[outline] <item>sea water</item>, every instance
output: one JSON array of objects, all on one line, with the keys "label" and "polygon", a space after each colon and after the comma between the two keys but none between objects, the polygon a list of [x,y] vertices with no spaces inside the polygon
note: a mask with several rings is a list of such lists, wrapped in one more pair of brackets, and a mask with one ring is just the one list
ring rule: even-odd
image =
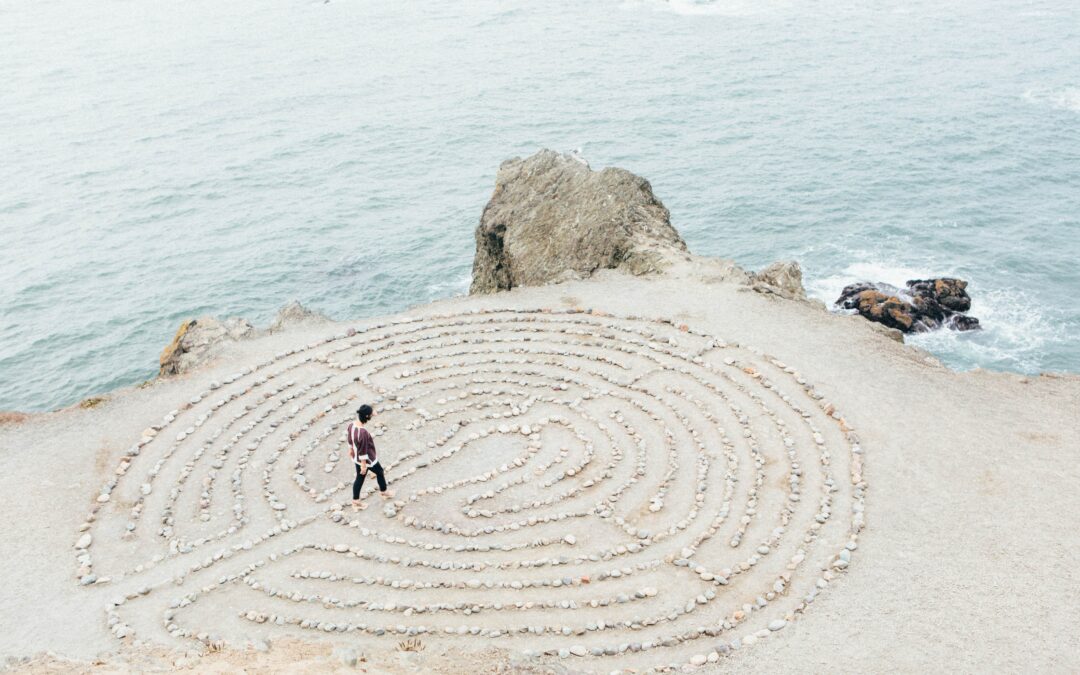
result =
[{"label": "sea water", "polygon": [[844,283],[952,275],[968,279],[980,333],[942,332],[913,338],[952,367],[1025,371],[1080,371],[1080,4],[1070,0],[831,1],[717,0],[471,0],[467,2],[340,0],[41,1],[0,3],[0,409],[45,410],[154,376],[157,356],[184,316],[239,315],[263,325],[290,298],[340,319],[377,315],[467,290],[477,222],[501,161],[540,149],[579,150],[594,167],[621,166],[648,178],[694,253],[729,257],[752,269],[782,258],[801,261],[811,294],[831,303]]}]

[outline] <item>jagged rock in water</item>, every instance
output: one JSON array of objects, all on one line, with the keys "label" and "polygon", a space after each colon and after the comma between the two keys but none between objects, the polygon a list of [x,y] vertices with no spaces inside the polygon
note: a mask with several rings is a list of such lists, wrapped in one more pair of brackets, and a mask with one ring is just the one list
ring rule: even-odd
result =
[{"label": "jagged rock in water", "polygon": [[186,372],[209,360],[221,345],[254,336],[254,328],[245,319],[234,317],[227,318],[223,321],[211,316],[206,316],[195,319],[186,320],[182,323],[172,341],[163,351],[159,359],[159,376],[177,375]]},{"label": "jagged rock in water", "polygon": [[913,295],[917,297],[931,298],[948,310],[954,312],[965,312],[971,309],[971,300],[966,291],[968,282],[963,280],[951,278],[938,278],[940,279],[917,280],[906,281],[907,285]]},{"label": "jagged rock in water", "polygon": [[276,333],[288,327],[304,324],[324,323],[330,321],[328,317],[316,311],[311,310],[305,307],[297,300],[292,300],[281,308],[269,328],[269,333]]},{"label": "jagged rock in water", "polygon": [[611,167],[595,172],[579,157],[543,150],[526,159],[515,158],[500,165],[493,196],[485,208],[475,233],[476,245],[470,294],[491,293],[519,286],[535,286],[588,277],[600,268],[620,268],[637,275],[664,270],[675,256],[688,256],[686,244],[670,223],[669,212],[654,195],[648,181],[625,170]]},{"label": "jagged rock in water", "polygon": [[751,287],[757,292],[774,294],[785,298],[805,300],[806,294],[803,286],[801,266],[796,261],[782,261],[773,263],[759,272],[753,272],[749,274]]},{"label": "jagged rock in water", "polygon": [[950,278],[935,279],[907,281],[905,290],[881,283],[858,283],[845,287],[835,304],[845,309],[854,310],[867,319],[907,333],[929,331],[943,327],[963,331],[981,328],[977,318],[961,313],[970,309],[971,301],[966,291],[967,281]]}]

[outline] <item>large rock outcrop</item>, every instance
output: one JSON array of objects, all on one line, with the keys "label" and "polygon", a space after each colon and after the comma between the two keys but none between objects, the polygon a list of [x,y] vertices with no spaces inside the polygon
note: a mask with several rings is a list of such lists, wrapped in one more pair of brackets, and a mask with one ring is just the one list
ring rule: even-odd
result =
[{"label": "large rock outcrop", "polygon": [[924,280],[908,280],[904,289],[881,283],[861,283],[849,285],[843,289],[835,304],[845,309],[854,310],[865,318],[907,333],[924,332],[943,327],[962,331],[980,329],[979,319],[962,313],[970,309],[972,301],[966,291],[968,282],[950,277]]},{"label": "large rock outcrop", "polygon": [[206,316],[195,319],[185,320],[178,329],[172,341],[163,351],[159,358],[159,376],[166,376],[182,374],[205,362],[224,344],[253,336],[255,331],[251,324],[242,318],[230,317],[223,321],[211,316]]},{"label": "large rock outcrop", "polygon": [[535,286],[588,277],[601,268],[620,268],[637,275],[663,270],[675,256],[688,256],[686,244],[670,223],[669,212],[655,196],[647,180],[625,170],[613,167],[594,172],[580,157],[543,150],[528,158],[507,160],[500,166],[493,195],[485,208],[475,234],[476,246],[470,294],[491,293],[520,286]]}]

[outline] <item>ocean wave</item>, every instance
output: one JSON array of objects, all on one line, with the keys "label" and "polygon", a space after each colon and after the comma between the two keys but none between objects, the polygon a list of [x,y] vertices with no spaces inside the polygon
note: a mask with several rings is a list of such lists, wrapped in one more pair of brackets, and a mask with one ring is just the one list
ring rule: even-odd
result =
[{"label": "ocean wave", "polygon": [[467,294],[469,288],[471,284],[472,278],[471,272],[460,276],[431,284],[427,286],[428,295],[433,298],[445,297],[449,295],[454,296]]},{"label": "ocean wave", "polygon": [[1080,87],[1067,87],[1056,90],[1029,90],[1024,93],[1024,99],[1032,103],[1057,109],[1080,113]]},{"label": "ocean wave", "polygon": [[627,7],[639,7],[643,4],[662,11],[667,11],[684,16],[744,16],[752,14],[760,10],[760,5],[736,0],[652,0],[646,3],[636,2],[628,2],[623,5]]},{"label": "ocean wave", "polygon": [[1044,354],[1056,346],[1062,344],[1065,338],[1058,322],[1051,319],[1024,293],[1009,289],[989,289],[972,293],[972,306],[970,314],[979,318],[984,328],[980,331],[961,333],[946,330],[914,335],[908,338],[909,342],[942,356],[947,364],[965,370],[977,367],[1031,373],[1040,372]]},{"label": "ocean wave", "polygon": [[845,286],[858,282],[881,282],[903,289],[907,280],[926,278],[934,276],[949,276],[948,272],[943,272],[939,269],[933,272],[921,268],[866,261],[851,264],[839,273],[820,278],[808,280],[805,285],[808,295],[822,300],[831,308]]}]

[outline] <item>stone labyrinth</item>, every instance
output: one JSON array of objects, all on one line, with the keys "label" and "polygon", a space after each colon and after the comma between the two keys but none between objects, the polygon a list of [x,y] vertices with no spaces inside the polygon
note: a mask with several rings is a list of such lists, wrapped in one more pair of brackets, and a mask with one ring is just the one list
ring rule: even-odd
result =
[{"label": "stone labyrinth", "polygon": [[[864,523],[863,451],[846,421],[795,369],[746,345],[731,344],[670,321],[604,315],[586,310],[493,310],[395,320],[335,335],[243,369],[169,412],[134,441],[96,498],[75,546],[80,584],[112,590],[104,617],[115,636],[162,642],[240,643],[283,636],[314,636],[390,649],[408,635],[432,645],[496,647],[572,663],[585,670],[694,668],[761,640],[777,640],[847,569]],[[373,477],[364,487],[369,509],[356,513],[348,506],[353,473],[343,429],[363,401],[376,406],[373,433],[395,497],[387,503],[376,496]]]}]

